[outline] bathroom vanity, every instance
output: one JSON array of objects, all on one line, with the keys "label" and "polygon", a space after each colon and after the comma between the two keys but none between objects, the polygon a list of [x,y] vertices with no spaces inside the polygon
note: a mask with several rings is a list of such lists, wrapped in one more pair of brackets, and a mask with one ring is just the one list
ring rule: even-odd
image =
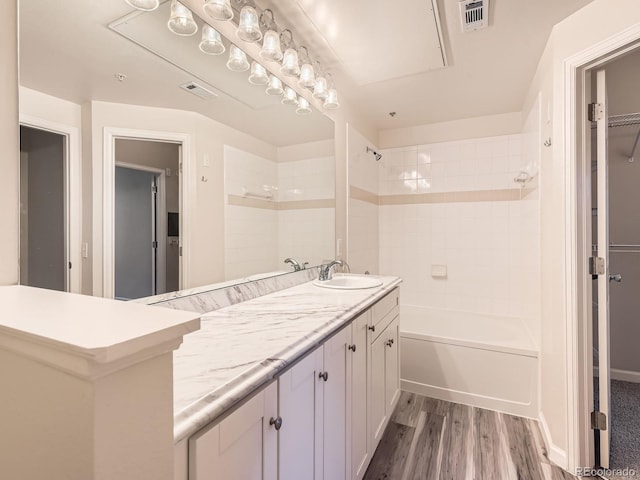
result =
[{"label": "bathroom vanity", "polygon": [[184,343],[174,356],[174,406],[175,478],[179,480],[228,479],[362,479],[399,396],[398,314],[400,278],[381,277],[382,287],[354,290],[336,290],[319,287],[309,282],[204,314],[201,320],[201,330],[186,337]]}]

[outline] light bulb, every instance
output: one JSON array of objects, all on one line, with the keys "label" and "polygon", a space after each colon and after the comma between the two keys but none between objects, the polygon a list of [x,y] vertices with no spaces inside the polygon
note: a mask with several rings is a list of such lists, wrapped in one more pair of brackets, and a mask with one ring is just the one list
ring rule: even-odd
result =
[{"label": "light bulb", "polygon": [[251,64],[251,72],[249,76],[248,80],[251,84],[258,85],[266,85],[269,79],[267,72],[264,66],[263,66],[257,62],[253,61]]},{"label": "light bulb", "polygon": [[230,20],[234,17],[233,11],[230,4],[230,0],[206,0],[203,8],[206,13],[210,16],[216,19],[221,20]]},{"label": "light bulb", "polygon": [[278,33],[272,30],[268,30],[264,35],[263,46],[260,52],[260,56],[264,59],[270,61],[280,61],[283,56],[280,44],[280,39]]},{"label": "light bulb", "polygon": [[288,105],[298,105],[298,101],[297,94],[293,89],[287,86],[284,90],[284,94],[283,96],[282,103]]},{"label": "light bulb", "polygon": [[283,94],[283,88],[281,80],[273,75],[270,75],[269,78],[268,85],[265,91],[269,95],[275,96]]},{"label": "light bulb", "polygon": [[262,38],[262,34],[259,25],[257,11],[251,6],[246,5],[241,9],[239,23],[236,32],[237,37],[244,41],[251,42],[259,42]]},{"label": "light bulb", "polygon": [[229,52],[229,57],[228,61],[226,65],[229,70],[239,72],[248,70],[250,66],[246,56],[245,52],[236,46],[231,44]]},{"label": "light bulb", "polygon": [[281,69],[281,73],[288,76],[296,76],[300,74],[300,69],[298,63],[298,55],[296,50],[292,48],[288,48],[284,53]]},{"label": "light bulb", "polygon": [[192,13],[189,9],[176,0],[172,0],[171,5],[171,15],[167,25],[170,30],[174,33],[181,36],[189,36],[195,34],[199,28],[193,18]]},{"label": "light bulb", "polygon": [[139,10],[146,11],[152,11],[158,8],[159,4],[159,0],[125,0],[127,4]]},{"label": "light bulb", "polygon": [[328,86],[327,81],[325,77],[317,77],[314,88],[313,97],[323,100],[327,98],[327,94]]},{"label": "light bulb", "polygon": [[311,107],[309,103],[306,99],[302,97],[298,97],[298,106],[295,113],[303,115],[311,113],[312,111]]},{"label": "light bulb", "polygon": [[300,78],[298,83],[301,87],[306,88],[313,88],[315,85],[315,75],[314,70],[311,64],[306,63],[302,65],[300,72]]},{"label": "light bulb", "polygon": [[215,55],[219,55],[225,52],[225,48],[222,42],[221,38],[220,33],[208,24],[204,24],[202,32],[202,39],[199,45],[200,50],[207,54]]},{"label": "light bulb", "polygon": [[327,96],[324,102],[323,107],[326,109],[335,109],[339,108],[340,105],[338,101],[338,96],[336,88],[332,88],[328,90]]}]

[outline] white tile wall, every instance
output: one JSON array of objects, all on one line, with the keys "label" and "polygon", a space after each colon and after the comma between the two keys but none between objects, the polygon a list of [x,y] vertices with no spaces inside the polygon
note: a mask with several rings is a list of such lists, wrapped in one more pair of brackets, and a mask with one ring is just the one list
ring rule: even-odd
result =
[{"label": "white tile wall", "polygon": [[[321,208],[294,210],[273,210],[229,205],[225,200],[225,279],[232,279],[244,277],[255,273],[291,269],[282,261],[288,257],[294,257],[300,262],[307,262],[315,266],[325,259],[334,258],[335,208]],[[276,201],[335,199],[335,157],[321,157],[278,163],[225,145],[225,199],[229,194],[243,195],[243,187],[257,193],[272,192]]]},{"label": "white tile wall", "polygon": [[[379,212],[380,273],[403,277],[403,302],[416,305],[509,316],[522,316],[525,310],[535,304],[539,296],[528,276],[534,274],[540,257],[535,245],[538,237],[536,192],[524,200],[508,201],[381,206]],[[379,172],[380,194],[385,195],[429,192],[468,191],[519,188],[512,180],[523,167],[522,142],[520,134],[505,136],[384,150]],[[431,265],[446,265],[448,274],[445,279],[431,277]]]}]

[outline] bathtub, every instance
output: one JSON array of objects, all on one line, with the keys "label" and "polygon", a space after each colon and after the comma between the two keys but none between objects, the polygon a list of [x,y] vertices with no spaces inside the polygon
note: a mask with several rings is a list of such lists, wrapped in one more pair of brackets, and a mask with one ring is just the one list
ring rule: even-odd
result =
[{"label": "bathtub", "polygon": [[494,316],[405,305],[400,306],[401,386],[404,390],[440,399],[532,418],[537,418],[538,350],[522,320],[517,318]]}]

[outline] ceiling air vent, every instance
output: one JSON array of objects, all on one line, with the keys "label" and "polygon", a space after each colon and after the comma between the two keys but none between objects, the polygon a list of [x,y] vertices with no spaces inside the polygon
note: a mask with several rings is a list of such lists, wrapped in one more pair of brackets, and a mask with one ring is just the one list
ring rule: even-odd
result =
[{"label": "ceiling air vent", "polygon": [[214,98],[218,96],[217,94],[198,84],[194,82],[190,82],[185,84],[180,85],[180,89],[181,88],[201,98],[205,99]]},{"label": "ceiling air vent", "polygon": [[459,4],[460,8],[462,28],[463,33],[485,28],[488,26],[489,15],[489,0],[460,0]]}]

